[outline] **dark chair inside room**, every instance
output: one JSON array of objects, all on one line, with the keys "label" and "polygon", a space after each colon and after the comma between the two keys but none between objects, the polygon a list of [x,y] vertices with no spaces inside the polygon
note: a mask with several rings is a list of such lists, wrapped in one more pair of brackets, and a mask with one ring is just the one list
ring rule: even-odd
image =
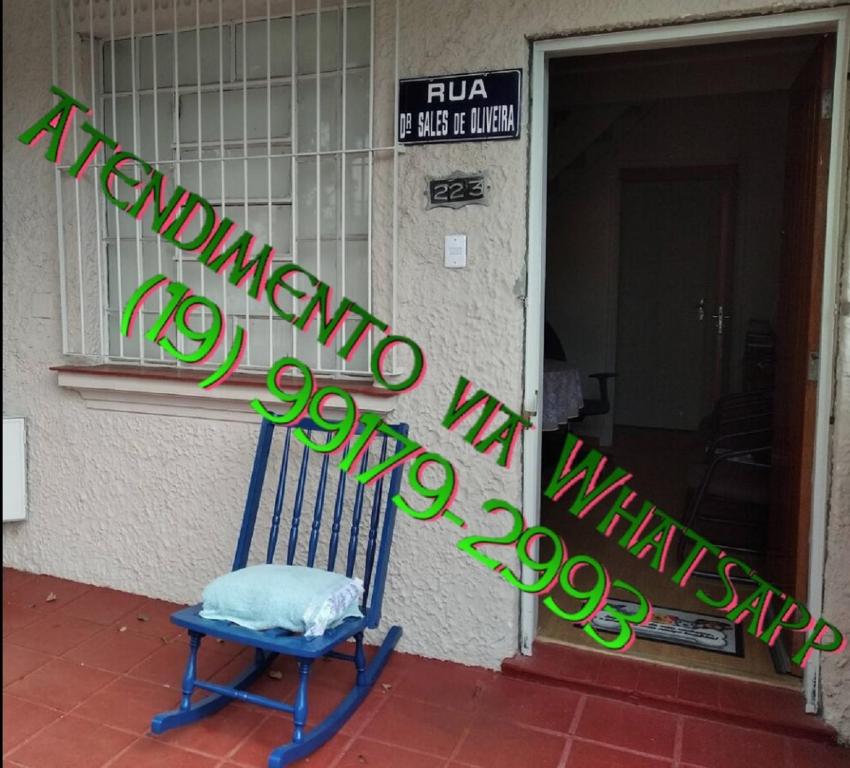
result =
[{"label": "dark chair inside room", "polygon": [[[607,372],[601,373],[597,372],[589,375],[590,378],[596,379],[598,387],[598,398],[584,398],[584,404],[576,418],[570,419],[571,423],[579,423],[589,416],[605,415],[609,412],[611,407],[608,390],[608,380],[615,377],[615,373]],[[544,331],[544,358],[551,360],[566,361],[567,357],[562,344],[556,332],[549,322],[545,320]]]},{"label": "dark chair inside room", "polygon": [[[771,392],[749,392],[724,396],[718,401],[709,417],[704,420],[700,430],[705,445],[703,461],[688,470],[688,496],[682,523],[710,540],[726,552],[758,557],[765,554],[770,491],[773,403]],[[700,569],[695,573],[710,577],[717,576],[713,571]],[[679,548],[680,561],[685,555],[684,539]]]},{"label": "dark chair inside room", "polygon": [[578,417],[572,420],[574,423],[581,423],[586,417],[604,415],[609,413],[611,406],[608,393],[608,380],[617,376],[612,372],[589,374],[590,378],[596,379],[598,386],[599,397],[590,399],[585,398],[583,407],[580,409]]}]

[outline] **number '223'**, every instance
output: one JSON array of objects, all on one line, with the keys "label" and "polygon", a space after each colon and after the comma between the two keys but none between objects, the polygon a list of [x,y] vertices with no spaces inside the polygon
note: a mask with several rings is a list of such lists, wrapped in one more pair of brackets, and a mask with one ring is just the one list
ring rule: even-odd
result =
[{"label": "number '223'", "polygon": [[[634,640],[634,629],[651,618],[651,605],[645,596],[629,584],[619,579],[611,580],[605,568],[591,556],[580,554],[569,557],[563,539],[550,529],[542,526],[526,527],[520,510],[504,500],[490,499],[482,505],[488,514],[508,513],[512,518],[512,528],[503,536],[467,536],[456,542],[459,548],[502,576],[508,583],[523,591],[546,595],[542,601],[545,606],[562,619],[582,624],[583,631],[604,647],[615,650],[626,650]],[[526,584],[504,564],[479,550],[478,546],[483,544],[506,546],[515,545],[520,562],[540,574],[539,580]],[[634,613],[627,614],[606,602],[611,588],[624,590],[632,594],[638,603]],[[619,624],[619,631],[614,638],[601,637],[590,621],[602,609]],[[569,598],[582,601],[583,605],[574,611],[565,611],[549,593],[557,583]],[[530,553],[531,545],[537,540],[547,538],[552,542],[552,556],[540,561]],[[593,586],[581,589],[577,584],[577,574],[587,570],[593,572]]]},{"label": "number '223'", "polygon": [[484,197],[484,178],[461,178],[442,180],[433,182],[431,187],[432,201],[436,203],[447,202],[479,200]]}]

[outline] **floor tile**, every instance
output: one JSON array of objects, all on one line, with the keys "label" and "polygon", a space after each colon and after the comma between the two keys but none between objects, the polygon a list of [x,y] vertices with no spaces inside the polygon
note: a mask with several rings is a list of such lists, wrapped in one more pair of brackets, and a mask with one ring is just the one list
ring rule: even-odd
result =
[{"label": "floor tile", "polygon": [[[663,711],[646,704],[649,695],[715,707],[750,718],[777,717],[792,727],[821,723],[803,715],[798,692],[707,676],[658,665],[650,666],[591,652],[543,658],[562,680],[598,684],[641,701],[641,705],[454,664],[396,653],[360,708],[329,743],[294,768],[430,768],[434,766],[496,768],[555,768],[567,754],[564,768],[670,768],[677,722],[682,724],[681,768],[836,767],[850,767],[850,750],[749,727]],[[169,622],[175,604],[4,569],[4,596],[15,594],[13,602],[4,601],[4,768],[74,768],[167,766],[171,768],[263,768],[272,749],[292,738],[291,716],[238,702],[207,720],[154,737],[147,734],[154,714],[177,707],[187,652],[185,632]],[[328,715],[355,682],[351,663],[319,660],[313,667],[308,724],[312,726]],[[207,638],[200,653],[201,676],[228,681],[251,660],[253,651]],[[284,673],[280,680],[265,674],[252,685],[256,693],[291,701],[297,677],[292,659],[279,658],[271,669]],[[567,735],[583,696],[585,700],[574,737]],[[523,665],[507,666],[521,676]],[[57,601],[44,602],[51,590]],[[367,658],[377,650],[368,645]]]},{"label": "floor tile", "polygon": [[[308,726],[312,727],[317,725],[329,715],[341,702],[347,694],[347,690],[328,688],[323,685],[315,684],[311,681],[308,694]],[[341,727],[342,732],[351,735],[356,735],[369,722],[384,705],[389,697],[377,684],[352,715]],[[263,711],[282,718],[287,722],[291,722],[291,716],[287,713],[276,713],[264,707]],[[294,699],[295,689],[291,688],[282,698],[290,704]]]},{"label": "floor tile", "polygon": [[97,668],[118,673],[124,673],[140,663],[162,647],[162,641],[128,631],[122,632],[113,627],[108,627],[84,642],[66,652],[64,658]]},{"label": "floor tile", "polygon": [[[297,683],[297,673],[294,660],[288,657],[278,657],[260,677],[250,684],[247,689],[252,693],[279,701],[292,702]],[[253,661],[253,650],[250,650],[231,660],[209,677],[212,681],[230,683],[235,676],[243,672],[247,665]],[[271,711],[267,708],[257,705],[249,705],[266,715]]]},{"label": "floor tile", "polygon": [[[250,650],[253,654],[254,649],[249,646],[235,643],[211,636],[208,636],[203,639],[201,649],[208,649],[228,658],[233,658],[246,650]],[[190,644],[187,632],[182,632],[176,636],[175,642],[183,644],[187,651]]]},{"label": "floor tile", "polygon": [[410,751],[397,746],[391,746],[361,738],[354,740],[346,750],[340,762],[336,763],[334,768],[397,768],[402,765],[406,768],[443,768],[445,759]]},{"label": "floor tile", "polygon": [[9,758],[29,768],[44,768],[48,766],[61,766],[61,768],[99,768],[125,748],[136,738],[132,735],[106,726],[93,724],[72,716],[66,716],[50,724],[35,737],[16,749]]},{"label": "floor tile", "polygon": [[139,604],[118,618],[115,623],[118,627],[125,626],[136,633],[157,638],[172,638],[186,634],[186,630],[179,627],[171,622],[170,617],[176,611],[184,607],[178,604],[150,598],[144,598]]},{"label": "floor tile", "polygon": [[615,659],[610,663],[602,664],[598,670],[595,682],[599,686],[623,692],[631,692],[636,690],[640,673],[640,667],[626,659]]},{"label": "floor tile", "polygon": [[676,718],[673,714],[649,707],[592,696],[588,696],[576,732],[577,736],[623,748],[665,757],[672,757],[674,747],[676,724]]},{"label": "floor tile", "polygon": [[481,698],[480,711],[482,715],[565,733],[569,731],[581,695],[564,687],[548,686],[509,678],[501,677],[493,682],[486,690]]},{"label": "floor tile", "polygon": [[389,705],[392,696],[380,688],[380,683],[375,686],[367,697],[350,718],[343,726],[342,730],[347,733],[354,735],[358,735],[363,728],[374,719],[381,717],[380,713],[384,707]]},{"label": "floor tile", "polygon": [[142,737],[134,743],[116,760],[110,764],[110,768],[162,768],[166,766],[170,768],[215,768],[218,764],[218,759],[205,756],[161,743],[152,738]]},{"label": "floor tile", "polygon": [[33,623],[43,617],[45,612],[39,612],[37,607],[22,606],[17,604],[4,602],[2,609],[3,636],[4,638],[16,631]]},{"label": "floor tile", "polygon": [[[310,680],[329,688],[334,688],[340,691],[348,691],[356,682],[356,670],[352,662],[333,659],[319,659],[314,662],[311,669]],[[349,653],[349,648],[344,650]]]},{"label": "floor tile", "polygon": [[471,725],[468,733],[454,759],[460,762],[466,762],[491,768],[555,768],[559,763],[567,741],[566,737],[534,731],[518,725],[494,718],[478,717]]},{"label": "floor tile", "polygon": [[[297,675],[291,667],[292,659],[278,657],[267,670],[245,689],[252,693],[271,699],[291,704],[295,696],[295,690],[297,683]],[[209,677],[211,681],[228,683],[232,681],[236,673],[241,673],[249,661],[250,657],[241,658],[237,656]],[[278,717],[287,718],[288,714],[284,712],[277,712],[257,704],[249,704],[244,705],[253,708],[264,715],[272,714]],[[268,676],[282,674],[281,678]]]},{"label": "floor tile", "polygon": [[805,727],[817,725],[816,718],[806,714],[802,691],[734,680],[723,680],[718,689],[718,702],[720,709],[726,712],[740,714],[760,720],[768,720]]},{"label": "floor tile", "polygon": [[219,712],[198,722],[152,737],[164,743],[224,758],[239,745],[266,717],[254,709],[235,704],[231,704]]},{"label": "floor tile", "polygon": [[8,567],[3,567],[2,574],[2,586],[4,593],[18,590],[27,582],[35,578],[36,574],[31,573]]},{"label": "floor tile", "polygon": [[784,764],[784,737],[763,731],[747,729],[720,723],[692,718],[685,718],[684,723],[681,760],[687,762],[707,766],[748,766],[748,768],[775,768]]},{"label": "floor tile", "polygon": [[176,708],[180,702],[180,688],[172,689],[139,680],[121,677],[95,694],[74,711],[75,715],[142,734],[149,730],[152,717],[158,713]]},{"label": "floor tile", "polygon": [[[270,752],[292,739],[292,728],[289,722],[277,717],[268,717],[256,730],[252,732],[239,748],[230,756],[230,760],[241,765],[262,767],[266,765]],[[310,756],[309,762],[302,761],[293,765],[308,765],[320,768],[331,764],[348,744],[350,740],[345,734],[339,733]]]},{"label": "floor tile", "polygon": [[[346,690],[330,689],[324,686],[311,683],[308,693],[308,726],[316,726],[329,715],[341,702],[347,694]],[[342,732],[352,735],[364,725],[370,714],[374,714],[380,694],[373,688],[356,713],[347,721],[341,727]]]},{"label": "floor tile", "polygon": [[[308,693],[308,714],[307,723],[309,727],[317,726],[340,704],[347,694],[346,691],[328,688],[311,682]],[[351,735],[355,735],[367,724],[386,701],[387,695],[374,688],[352,715],[341,727],[342,732]],[[271,714],[282,719],[288,724],[292,722],[292,717],[289,713],[275,712],[266,708],[259,708],[264,712]],[[294,699],[294,687],[282,697],[287,703],[292,703]]]},{"label": "floor tile", "polygon": [[[291,768],[335,768],[335,764],[340,755],[339,750],[335,747],[331,750],[327,744],[315,753],[291,764]],[[216,768],[265,768],[267,761],[267,757],[258,762],[246,763],[237,763],[229,760],[222,763]]]},{"label": "floor tile", "polygon": [[628,768],[668,768],[672,765],[671,761],[653,757],[645,756],[583,741],[576,739],[571,746],[569,756],[565,768],[613,768],[621,766],[628,766]]},{"label": "floor tile", "polygon": [[[412,654],[408,654],[395,651],[390,655],[386,664],[381,673],[380,679],[380,683],[387,684],[393,687],[401,682],[408,672],[413,666],[412,660],[419,660],[423,663],[427,663],[427,660]],[[378,650],[376,646],[367,646],[366,650],[368,659]]]},{"label": "floor tile", "polygon": [[677,694],[677,698],[685,702],[698,704],[713,708],[718,708],[719,704],[718,696],[719,686],[718,680],[708,675],[696,674],[683,671],[680,675]]},{"label": "floor tile", "polygon": [[447,662],[430,660],[427,664],[412,665],[403,678],[403,682],[392,691],[402,697],[415,699],[451,709],[467,712],[475,711],[479,705],[481,697],[487,687],[495,678],[495,674],[482,669]]},{"label": "floor tile", "polygon": [[62,612],[73,617],[104,625],[112,624],[144,602],[146,598],[128,593],[106,588],[94,588],[62,606]]},{"label": "floor tile", "polygon": [[61,659],[56,659],[44,665],[6,688],[5,692],[67,712],[72,709],[115,678],[114,674],[88,667]]},{"label": "floor tile", "polygon": [[89,638],[102,629],[99,625],[57,613],[39,620],[8,635],[6,639],[12,643],[57,656],[61,655]]},{"label": "floor tile", "polygon": [[575,655],[563,654],[555,660],[555,667],[559,676],[565,679],[586,682],[592,681],[597,675],[603,661],[603,654],[591,652],[585,654]]},{"label": "floor tile", "polygon": [[27,580],[15,589],[4,589],[4,601],[27,607],[33,605],[40,607],[46,607],[52,610],[56,610],[88,591],[92,587],[81,583],[46,575],[37,575]]},{"label": "floor tile", "polygon": [[[165,685],[180,686],[187,662],[189,649],[186,644],[176,642],[160,643],[160,647],[128,671],[129,676]],[[197,658],[197,676],[202,679],[207,679],[231,660],[230,654],[222,653],[216,650],[214,644],[203,643]]]},{"label": "floor tile", "polygon": [[31,672],[47,663],[52,657],[41,652],[4,642],[3,647],[3,683],[4,687],[22,678]]},{"label": "floor tile", "polygon": [[820,744],[800,739],[789,739],[792,759],[792,765],[797,766],[807,765],[807,761],[818,768],[850,768],[850,747],[841,747],[836,745]]},{"label": "floor tile", "polygon": [[402,698],[392,694],[389,701],[382,708],[381,717],[373,719],[360,734],[364,737],[395,744],[431,754],[448,757],[460,739],[464,729],[465,718],[454,711],[448,710],[443,707]]},{"label": "floor tile", "polygon": [[[278,685],[283,685],[296,684],[299,678],[296,661],[292,658],[287,656],[278,656],[268,667],[263,677],[269,680],[276,681]],[[216,673],[216,675],[222,674],[222,669],[230,669],[234,663],[239,663],[240,656],[238,656],[233,659],[223,668]],[[247,649],[247,661],[253,661],[254,653],[254,649]]]},{"label": "floor tile", "polygon": [[2,736],[4,754],[59,717],[61,713],[45,706],[3,694]]},{"label": "floor tile", "polygon": [[677,694],[680,674],[680,670],[662,665],[658,665],[641,663],[637,679],[636,691],[639,696],[644,695],[664,699],[674,699]]},{"label": "floor tile", "polygon": [[[233,658],[226,664],[212,675],[209,679],[215,682],[229,682],[244,671],[249,666],[253,663],[254,655],[254,650],[246,647],[242,652]],[[282,657],[278,657],[269,669],[272,669],[283,663]],[[292,675],[294,683],[294,671]]]},{"label": "floor tile", "polygon": [[592,682],[597,676],[606,654],[593,651],[586,651],[571,647],[567,654],[562,647],[554,644],[537,643],[534,649],[534,656],[516,656],[503,664],[503,669],[507,669],[512,676],[534,675],[535,677],[544,676],[567,681]]}]

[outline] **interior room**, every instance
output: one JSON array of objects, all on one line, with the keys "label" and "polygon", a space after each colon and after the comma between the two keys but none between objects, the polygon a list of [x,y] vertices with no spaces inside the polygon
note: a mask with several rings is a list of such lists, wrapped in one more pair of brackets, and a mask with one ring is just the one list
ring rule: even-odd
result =
[{"label": "interior room", "polygon": [[[784,589],[804,591],[808,564],[801,542],[807,539],[811,428],[806,388],[814,375],[791,367],[787,351],[810,332],[820,309],[818,263],[799,266],[788,254],[802,236],[818,236],[816,141],[799,148],[805,101],[829,54],[830,41],[820,35],[559,59],[552,63],[549,112],[542,486],[546,487],[567,434],[574,433],[616,467],[628,470],[639,496],[742,559]],[[717,593],[718,579],[696,575],[687,590],[658,573],[542,494],[541,521],[561,534],[570,552],[592,555],[614,576],[639,587],[653,603],[656,620],[673,627],[668,635],[639,635],[630,653],[662,662],[799,687],[784,640],[771,647],[729,623],[713,624],[719,616],[694,596],[698,587]],[[600,647],[540,604],[539,630],[545,641]],[[707,626],[724,634],[724,641],[698,639]],[[737,588],[741,596],[755,588],[742,579]],[[799,479],[792,492],[785,486],[787,475]]]}]

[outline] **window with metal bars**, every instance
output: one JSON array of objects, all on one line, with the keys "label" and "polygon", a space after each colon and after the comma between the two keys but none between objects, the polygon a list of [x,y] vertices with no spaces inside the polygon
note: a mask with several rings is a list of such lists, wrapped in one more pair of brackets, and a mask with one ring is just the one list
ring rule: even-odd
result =
[{"label": "window with metal bars", "polygon": [[[257,247],[273,245],[275,265],[292,260],[363,307],[372,307],[372,193],[375,153],[398,150],[373,146],[374,3],[350,1],[304,9],[304,3],[267,3],[265,16],[249,16],[245,4],[218,1],[218,18],[211,22],[208,2],[202,24],[201,2],[194,3],[195,23],[187,25],[185,5],[173,0],[171,19],[159,3],[152,3],[149,23],[139,24],[139,11],[129,3],[129,24],[121,19],[122,34],[116,33],[116,4],[111,1],[97,20],[93,9],[99,0],[87,3],[93,35],[74,32],[74,10],[69,11],[71,51],[78,45],[82,54],[69,57],[81,70],[71,78],[85,84],[90,75],[95,125],[168,176],[171,190],[178,184],[208,199],[218,215],[235,221],[235,234],[246,229],[256,236]],[[103,329],[99,339],[79,328],[81,346],[101,344],[104,359],[171,365],[161,348],[143,336],[160,312],[155,300],[144,308],[139,329],[128,339],[119,332],[123,304],[144,280],[160,272],[216,302],[227,318],[228,335],[208,365],[217,366],[226,354],[237,322],[248,332],[243,368],[265,370],[283,355],[295,355],[319,372],[368,373],[369,344],[346,362],[334,353],[345,342],[345,328],[328,349],[317,344],[315,336],[299,332],[273,312],[262,295],[258,302],[228,281],[227,271],[217,275],[191,255],[152,233],[149,210],[139,222],[110,205],[94,200],[96,226],[81,224],[77,200],[77,232],[73,233],[73,205],[68,213],[69,188],[66,180],[56,186],[60,197],[60,242],[64,231],[67,251],[77,238],[79,286],[78,306],[81,327],[88,316],[96,316]],[[95,239],[103,270],[100,314],[86,307],[97,295],[82,286],[89,268],[82,265],[86,237]]]}]

